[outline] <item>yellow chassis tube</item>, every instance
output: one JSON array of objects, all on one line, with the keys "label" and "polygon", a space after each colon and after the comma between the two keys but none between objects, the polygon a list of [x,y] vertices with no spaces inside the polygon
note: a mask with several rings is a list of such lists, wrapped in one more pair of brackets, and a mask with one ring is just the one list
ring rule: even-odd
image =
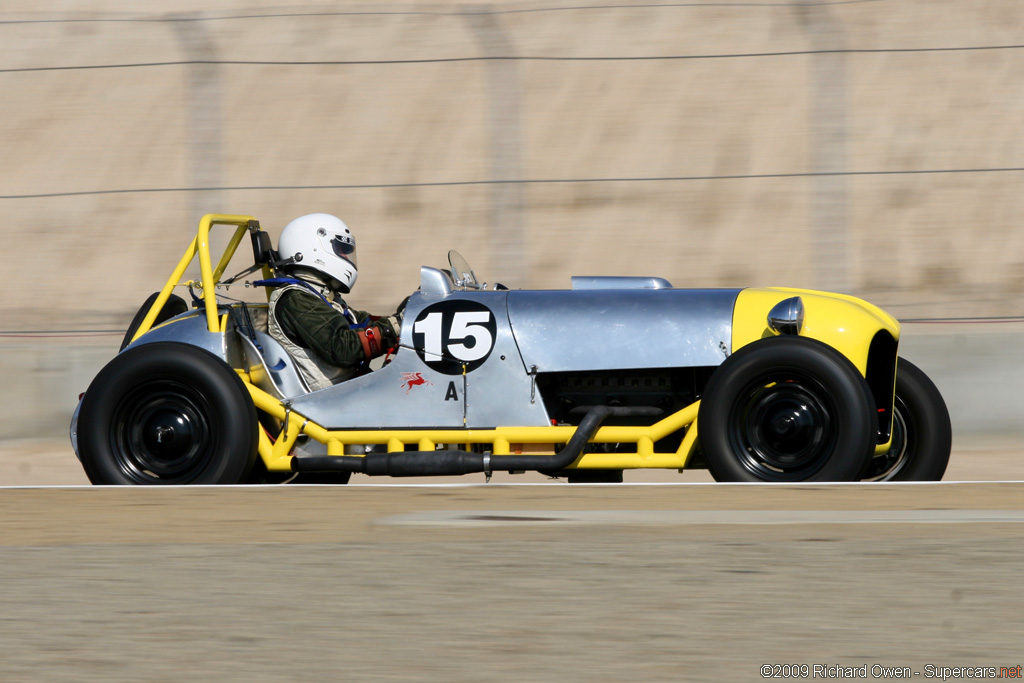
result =
[{"label": "yellow chassis tube", "polygon": [[[510,444],[567,444],[577,429],[571,426],[531,427],[500,427],[492,429],[380,430],[329,430],[314,423],[249,382],[246,373],[239,373],[256,407],[283,422],[283,433],[273,442],[261,428],[259,438],[259,454],[269,471],[291,471],[292,450],[299,435],[304,434],[319,442],[327,445],[328,455],[344,455],[344,446],[352,444],[386,444],[389,451],[402,451],[407,444],[416,445],[419,451],[432,451],[437,444],[491,444],[493,455],[510,455]],[[639,469],[643,468],[684,469],[690,461],[695,450],[697,432],[696,423],[700,402],[696,402],[648,427],[607,426],[600,428],[590,441],[594,443],[636,443],[636,453],[585,453],[569,467],[577,469]],[[686,432],[677,451],[669,453],[654,452],[654,443],[684,428]]]}]

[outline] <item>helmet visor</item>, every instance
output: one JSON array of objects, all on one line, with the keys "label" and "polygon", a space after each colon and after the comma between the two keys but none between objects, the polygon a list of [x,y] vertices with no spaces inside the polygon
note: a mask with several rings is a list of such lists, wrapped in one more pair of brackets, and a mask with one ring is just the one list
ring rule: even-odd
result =
[{"label": "helmet visor", "polygon": [[335,235],[330,242],[333,252],[338,256],[355,264],[355,243],[353,238],[348,235]]}]

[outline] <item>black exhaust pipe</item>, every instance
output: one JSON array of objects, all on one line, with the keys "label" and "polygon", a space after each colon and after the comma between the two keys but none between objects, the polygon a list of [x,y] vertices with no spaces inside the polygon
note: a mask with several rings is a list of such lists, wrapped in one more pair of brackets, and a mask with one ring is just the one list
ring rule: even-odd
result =
[{"label": "black exhaust pipe", "polygon": [[636,417],[650,414],[650,407],[596,406],[590,408],[564,449],[553,456],[523,455],[497,455],[456,450],[370,453],[363,457],[349,456],[293,456],[291,463],[292,470],[298,472],[332,471],[339,472],[358,472],[373,476],[454,476],[481,472],[489,474],[494,471],[535,470],[560,470],[572,464],[583,452],[587,444],[607,417]]}]

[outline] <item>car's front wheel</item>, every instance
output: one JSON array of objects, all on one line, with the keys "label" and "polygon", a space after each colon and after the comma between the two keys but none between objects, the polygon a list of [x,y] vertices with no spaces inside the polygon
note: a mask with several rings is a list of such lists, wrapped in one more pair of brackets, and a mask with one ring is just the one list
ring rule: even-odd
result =
[{"label": "car's front wheel", "polygon": [[889,451],[874,457],[864,478],[871,481],[937,481],[942,478],[949,460],[952,438],[950,416],[939,390],[923,371],[905,359],[899,358],[897,366],[892,436]]},{"label": "car's front wheel", "polygon": [[766,339],[749,344],[730,356],[713,374],[702,397],[698,419],[700,443],[710,471],[716,480],[747,482],[851,481],[859,478],[872,454],[878,426],[866,381],[847,358],[821,342],[805,338],[785,336]]},{"label": "car's front wheel", "polygon": [[239,377],[226,363],[203,349],[175,342],[156,342],[135,347],[117,356],[97,375],[82,400],[78,424],[79,453],[89,480],[96,484],[232,484],[244,482],[257,456],[257,423],[254,405]]}]

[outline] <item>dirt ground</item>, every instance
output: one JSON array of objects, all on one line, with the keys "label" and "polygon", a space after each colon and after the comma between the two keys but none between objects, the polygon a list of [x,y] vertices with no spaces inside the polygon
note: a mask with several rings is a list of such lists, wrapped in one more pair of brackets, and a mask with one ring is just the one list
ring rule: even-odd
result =
[{"label": "dirt ground", "polygon": [[[936,678],[957,667],[1014,667],[1019,663],[1022,598],[1018,580],[1024,564],[1024,465],[1012,444],[996,442],[954,452],[946,483],[796,486],[650,484],[509,486],[529,478],[498,475],[490,486],[468,477],[432,486],[384,485],[364,477],[351,486],[141,488],[69,486],[87,483],[67,443],[21,441],[2,444],[0,470],[0,494],[0,680],[9,681],[417,681],[751,681],[764,679],[764,667],[794,665],[812,679],[879,678],[896,669],[907,677]],[[647,479],[699,482],[700,473],[627,473],[627,483]]]},{"label": "dirt ground", "polygon": [[807,667],[805,677],[833,681],[863,669],[865,679],[882,678],[883,668],[909,667],[906,677],[939,678],[944,667],[1015,667],[1020,661],[1021,568],[1024,564],[1024,503],[1020,483],[962,483],[914,485],[738,486],[669,485],[421,486],[127,488],[115,487],[7,488],[0,491],[0,679],[7,681],[468,681],[698,681],[756,681],[767,665]]}]

